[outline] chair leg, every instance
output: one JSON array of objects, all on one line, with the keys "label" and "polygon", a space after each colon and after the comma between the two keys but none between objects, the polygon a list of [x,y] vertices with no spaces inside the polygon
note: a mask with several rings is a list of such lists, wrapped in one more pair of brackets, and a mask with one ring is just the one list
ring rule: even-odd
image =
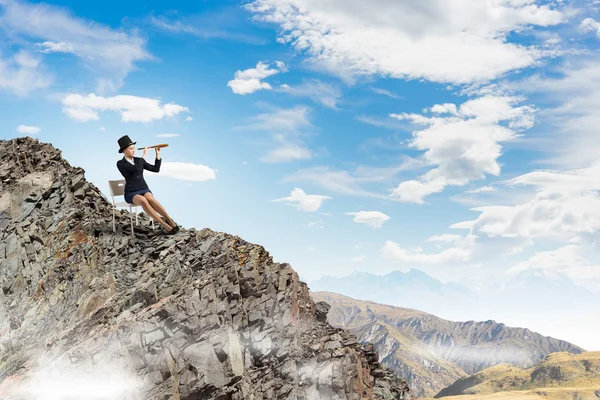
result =
[{"label": "chair leg", "polygon": [[113,233],[117,232],[116,231],[115,220],[115,210],[113,206],[113,214],[112,212],[113,216],[112,214],[113,220]]},{"label": "chair leg", "polygon": [[136,226],[139,225],[138,218],[138,209],[137,204],[135,208],[136,220]]},{"label": "chair leg", "polygon": [[131,230],[131,236],[134,237],[134,229],[133,220],[133,216],[131,212],[131,207],[130,209],[130,214]]}]

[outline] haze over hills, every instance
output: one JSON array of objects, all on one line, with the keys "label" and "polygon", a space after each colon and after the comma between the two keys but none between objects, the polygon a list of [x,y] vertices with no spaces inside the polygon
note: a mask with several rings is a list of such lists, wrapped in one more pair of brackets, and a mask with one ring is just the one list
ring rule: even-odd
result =
[{"label": "haze over hills", "polygon": [[[600,295],[576,284],[565,275],[544,273],[537,271],[524,271],[517,274],[494,277],[476,290],[457,283],[444,283],[417,269],[412,269],[408,272],[395,271],[385,275],[377,275],[366,272],[356,272],[344,277],[323,276],[321,279],[308,282],[311,291],[327,291],[341,294],[356,299],[373,301],[378,303],[421,310],[446,319],[455,320],[492,320],[502,321],[512,326],[524,326],[543,334],[570,341],[584,348],[595,350],[598,343],[595,333],[600,317]],[[572,328],[580,325],[579,329]]]},{"label": "haze over hills", "polygon": [[449,321],[419,310],[397,307],[366,301],[356,300],[336,293],[315,291],[310,294],[317,301],[326,301],[332,306],[327,318],[333,326],[347,328],[362,341],[368,341],[374,343],[379,352],[382,363],[406,377],[414,393],[423,396],[433,396],[458,379],[463,378],[500,363],[507,363],[525,368],[532,366],[551,353],[565,351],[579,354],[585,350],[565,341],[541,335],[526,328],[514,328],[491,320],[458,322]]},{"label": "haze over hills", "polygon": [[514,398],[518,396],[525,399],[543,398],[548,400],[577,399],[595,399],[600,398],[600,352],[586,352],[581,354],[553,353],[532,367],[525,369],[505,364],[494,366],[469,377],[461,379],[439,393],[433,398],[441,398],[459,400],[490,398],[495,394],[502,393],[503,398]]}]

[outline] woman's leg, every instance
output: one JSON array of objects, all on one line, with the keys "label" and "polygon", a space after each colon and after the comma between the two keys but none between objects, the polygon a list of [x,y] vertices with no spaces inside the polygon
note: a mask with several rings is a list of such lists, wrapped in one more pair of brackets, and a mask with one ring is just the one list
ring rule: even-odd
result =
[{"label": "woman's leg", "polygon": [[171,227],[175,227],[176,225],[174,222],[160,203],[154,197],[151,192],[146,192],[148,193],[144,193],[144,196],[149,203],[151,207],[155,209],[159,214],[166,218],[169,223]]},{"label": "woman's leg", "polygon": [[141,206],[146,213],[151,216],[161,224],[167,231],[171,231],[173,228],[163,221],[152,206],[150,204],[146,198],[142,195],[134,195],[132,202],[137,205]]}]

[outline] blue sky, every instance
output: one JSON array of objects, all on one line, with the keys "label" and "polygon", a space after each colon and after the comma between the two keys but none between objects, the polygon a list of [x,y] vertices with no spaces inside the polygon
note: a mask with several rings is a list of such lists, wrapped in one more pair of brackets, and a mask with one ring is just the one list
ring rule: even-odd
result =
[{"label": "blue sky", "polygon": [[[282,0],[171,2],[57,2],[48,3],[0,0],[0,139],[30,135],[61,149],[66,160],[86,170],[86,177],[108,196],[108,179],[119,179],[117,139],[127,133],[140,147],[167,142],[160,174],[144,174],[154,195],[180,225],[228,232],[264,246],[278,262],[289,262],[307,282],[325,275],[343,276],[359,270],[380,274],[417,268],[444,282],[453,281],[478,289],[528,273],[543,279],[568,279],[585,290],[600,294],[600,263],[596,238],[600,224],[598,182],[600,79],[600,4],[597,0],[563,1],[505,0],[392,1]],[[569,328],[544,325],[552,310],[532,325],[548,334],[566,335]],[[578,327],[581,333],[598,327],[586,323],[600,318],[600,308]],[[588,347],[600,346],[590,335],[577,338]],[[516,324],[522,322],[501,314],[490,317]]]}]

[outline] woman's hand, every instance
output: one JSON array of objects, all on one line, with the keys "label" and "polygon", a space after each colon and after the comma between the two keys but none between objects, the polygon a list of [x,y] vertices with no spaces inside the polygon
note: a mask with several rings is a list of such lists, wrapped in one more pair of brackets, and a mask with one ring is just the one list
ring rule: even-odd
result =
[{"label": "woman's hand", "polygon": [[146,155],[150,147],[151,146],[148,146],[144,148],[144,152],[143,153],[142,158],[145,158]]},{"label": "woman's hand", "polygon": [[159,159],[160,159],[160,149],[159,147],[155,147],[156,154],[156,158]]}]

